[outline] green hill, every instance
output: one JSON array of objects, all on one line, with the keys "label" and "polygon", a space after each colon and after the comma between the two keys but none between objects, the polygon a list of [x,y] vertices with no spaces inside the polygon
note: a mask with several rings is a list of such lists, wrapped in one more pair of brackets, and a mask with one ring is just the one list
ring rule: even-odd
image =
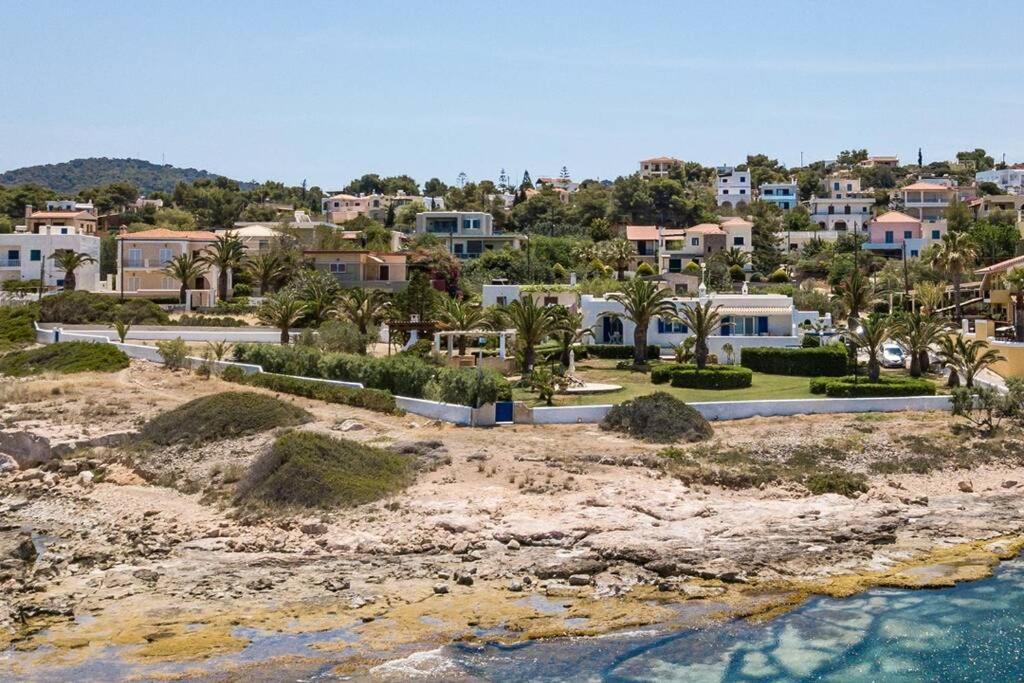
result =
[{"label": "green hill", "polygon": [[[0,173],[0,185],[10,186],[33,183],[47,187],[61,193],[74,194],[86,188],[102,185],[117,181],[129,181],[136,185],[143,194],[159,191],[171,192],[179,181],[192,182],[199,179],[214,179],[220,175],[193,168],[180,168],[169,165],[161,165],[138,159],[102,158],[77,159],[61,163],[29,166]],[[245,190],[249,187],[249,183],[240,183]]]}]

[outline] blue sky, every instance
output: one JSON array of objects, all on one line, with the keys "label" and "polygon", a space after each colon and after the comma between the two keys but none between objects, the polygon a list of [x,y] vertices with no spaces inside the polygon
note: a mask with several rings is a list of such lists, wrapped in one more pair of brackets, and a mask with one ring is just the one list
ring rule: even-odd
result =
[{"label": "blue sky", "polygon": [[665,154],[710,164],[740,162],[747,153],[764,152],[791,166],[855,146],[912,160],[923,146],[925,161],[948,158],[961,148],[981,146],[997,157],[1024,161],[1022,28],[1024,3],[944,2],[563,2],[559,3],[399,2],[59,2],[0,0],[0,66],[0,170],[85,156],[129,156],[202,168],[241,179],[272,179],[337,188],[363,172],[409,173],[421,182],[433,175],[452,183],[461,170],[472,179],[495,177],[502,166],[513,176],[555,174],[565,164],[576,178],[609,178],[633,172],[638,159]]}]

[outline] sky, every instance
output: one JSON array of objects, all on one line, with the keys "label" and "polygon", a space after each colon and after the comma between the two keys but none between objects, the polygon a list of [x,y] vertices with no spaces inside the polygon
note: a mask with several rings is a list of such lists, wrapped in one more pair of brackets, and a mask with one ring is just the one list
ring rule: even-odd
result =
[{"label": "sky", "polygon": [[711,165],[741,163],[747,154],[764,153],[792,166],[856,147],[913,162],[920,146],[926,162],[950,158],[959,150],[981,146],[998,159],[1024,162],[1024,51],[1020,50],[1024,3],[872,1],[592,2],[339,2],[189,1],[168,2],[0,0],[0,170],[90,156],[131,157],[208,170],[242,180],[277,180],[336,189],[364,173],[409,174],[421,182],[434,175],[451,184],[462,171],[472,180],[495,178],[503,167],[511,177],[555,175],[566,165],[574,178],[613,178],[635,172],[642,158],[667,155]]}]

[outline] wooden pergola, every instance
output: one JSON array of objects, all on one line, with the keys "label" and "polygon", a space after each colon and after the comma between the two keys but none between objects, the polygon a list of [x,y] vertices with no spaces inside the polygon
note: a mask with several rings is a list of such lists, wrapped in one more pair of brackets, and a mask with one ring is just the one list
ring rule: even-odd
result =
[{"label": "wooden pergola", "polygon": [[441,352],[441,340],[444,336],[447,340],[447,355],[450,359],[454,353],[455,339],[464,336],[474,338],[498,336],[499,342],[499,358],[505,361],[507,357],[507,339],[510,337],[514,338],[516,334],[515,329],[495,330],[473,329],[475,330],[451,330],[433,331],[433,350],[438,356]]}]

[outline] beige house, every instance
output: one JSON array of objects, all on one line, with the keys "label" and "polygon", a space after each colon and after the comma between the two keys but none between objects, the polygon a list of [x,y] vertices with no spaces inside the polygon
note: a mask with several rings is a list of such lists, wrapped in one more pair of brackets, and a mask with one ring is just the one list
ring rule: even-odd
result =
[{"label": "beige house", "polygon": [[903,212],[916,218],[926,225],[926,230],[930,229],[928,224],[935,225],[936,229],[945,229],[945,212],[947,208],[957,195],[957,190],[950,181],[943,179],[938,179],[931,181],[919,181],[904,187],[900,191],[904,207]]},{"label": "beige house", "polygon": [[[216,234],[208,231],[177,231],[160,228],[133,233],[120,234],[117,238],[118,269],[110,277],[105,289],[114,293],[153,299],[179,299],[181,282],[164,272],[164,268],[179,255],[188,253],[198,258],[216,239]],[[186,304],[189,308],[214,305],[219,270],[207,266],[206,273],[185,284],[188,291]]]},{"label": "beige house", "polygon": [[25,210],[25,225],[23,231],[19,225],[19,231],[34,234],[61,234],[96,235],[98,216],[91,210],[53,210],[35,211],[31,205],[26,205]]},{"label": "beige house", "polygon": [[433,234],[442,240],[448,248],[450,253],[461,259],[475,258],[487,251],[507,248],[516,250],[520,249],[524,236],[514,233],[507,233],[494,228],[493,219],[490,213],[471,211],[431,211],[416,213],[415,234]]},{"label": "beige house", "polygon": [[303,254],[305,262],[314,268],[331,274],[344,288],[358,288],[377,289],[394,292],[405,288],[407,279],[407,258],[405,253],[385,253],[362,250],[305,250]]},{"label": "beige house", "polygon": [[670,157],[656,157],[639,161],[640,173],[641,177],[646,178],[666,177],[671,169],[682,164],[681,160]]}]

